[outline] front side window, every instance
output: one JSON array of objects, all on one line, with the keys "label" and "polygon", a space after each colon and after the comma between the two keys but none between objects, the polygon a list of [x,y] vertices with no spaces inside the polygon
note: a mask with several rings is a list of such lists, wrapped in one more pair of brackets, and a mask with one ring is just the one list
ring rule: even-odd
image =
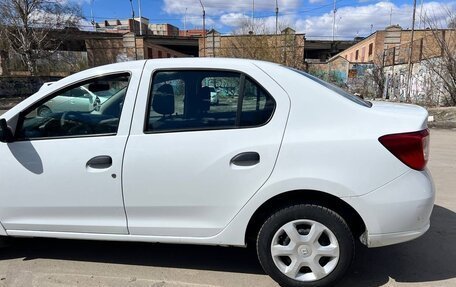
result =
[{"label": "front side window", "polygon": [[16,134],[17,139],[30,139],[93,135],[102,134],[115,134],[117,130],[130,76],[124,73],[124,74],[113,75],[101,77],[85,81],[55,93],[46,99],[35,104],[22,113],[19,118],[18,128]]},{"label": "front side window", "polygon": [[265,90],[249,78],[239,72],[217,71],[211,70],[207,71],[201,70],[190,71],[161,71],[154,74],[153,78],[145,127],[145,132],[157,132],[214,129],[227,129],[261,125],[267,122],[273,113],[275,102]]}]

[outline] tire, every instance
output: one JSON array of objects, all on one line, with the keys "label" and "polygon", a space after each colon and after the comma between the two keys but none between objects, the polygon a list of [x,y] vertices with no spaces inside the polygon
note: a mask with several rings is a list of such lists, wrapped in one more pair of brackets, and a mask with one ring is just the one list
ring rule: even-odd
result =
[{"label": "tire", "polygon": [[38,108],[37,113],[38,116],[43,117],[50,116],[48,115],[52,114],[52,112],[50,108],[46,106],[42,106]]},{"label": "tire", "polygon": [[[265,272],[282,286],[300,287],[319,286],[332,286],[345,275],[353,260],[355,248],[353,235],[344,219],[332,210],[321,206],[308,204],[301,204],[285,208],[275,213],[265,221],[258,234],[256,247],[259,260]],[[274,248],[274,257],[272,251]]]}]

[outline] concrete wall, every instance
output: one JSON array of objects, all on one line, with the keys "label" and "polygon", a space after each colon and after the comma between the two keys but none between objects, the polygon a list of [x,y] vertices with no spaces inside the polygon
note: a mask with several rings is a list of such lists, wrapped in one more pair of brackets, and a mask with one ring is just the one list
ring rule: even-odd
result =
[{"label": "concrete wall", "polygon": [[29,77],[31,76],[23,77],[8,76],[6,77],[0,77],[0,98],[26,97],[31,95],[40,89],[40,88],[44,84],[42,83],[56,81],[60,79],[60,77]]},{"label": "concrete wall", "polygon": [[147,38],[135,36],[133,33],[129,33],[120,38],[90,39],[85,40],[88,54],[88,60],[89,66],[93,67],[113,63],[144,59],[175,57],[184,57],[189,55],[187,55],[162,46],[153,44]]},{"label": "concrete wall", "polygon": [[[88,56],[86,51],[57,51],[48,58],[44,58],[36,60],[37,71],[37,75],[54,76],[63,77],[87,68],[88,66]],[[0,76],[26,76],[30,74],[26,66],[18,55],[12,53],[0,52]]]},{"label": "concrete wall", "polygon": [[[427,62],[413,64],[412,75],[410,82],[410,97],[412,102],[418,104],[434,106],[447,105],[447,94],[443,87],[443,81],[429,67]],[[406,101],[407,85],[407,74],[408,64],[402,64],[388,67],[385,67],[384,73],[386,78],[385,83],[385,87],[386,89],[383,98],[398,101]],[[430,60],[432,65],[437,65],[442,61],[438,57]]]},{"label": "concrete wall", "polygon": [[[342,87],[352,93],[358,93],[364,97],[375,98],[382,98],[394,101],[406,102],[407,86],[408,64],[401,64],[384,67],[383,73],[385,77],[385,90],[382,95],[378,94],[372,73],[374,68],[374,63],[355,63],[346,61],[343,57],[340,57],[327,63],[309,64],[308,72],[336,85]],[[442,62],[441,58],[432,58],[412,65],[412,76],[410,82],[410,101],[417,104],[429,106],[444,106],[449,104],[448,98],[448,94],[444,89],[442,80],[429,66],[438,67]]]},{"label": "concrete wall", "polygon": [[342,87],[346,86],[348,80],[350,64],[352,64],[349,61],[342,57],[337,57],[326,63],[308,63],[308,72],[324,80],[335,84]]}]

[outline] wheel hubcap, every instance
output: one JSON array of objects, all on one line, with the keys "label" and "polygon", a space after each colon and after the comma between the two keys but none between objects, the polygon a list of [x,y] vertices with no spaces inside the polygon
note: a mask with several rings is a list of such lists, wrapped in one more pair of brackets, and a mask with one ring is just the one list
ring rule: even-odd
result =
[{"label": "wheel hubcap", "polygon": [[339,246],[337,239],[331,230],[321,223],[311,220],[301,219],[303,220],[297,220],[287,223],[278,229],[273,238],[271,245],[271,255],[276,266],[282,273],[291,278],[300,281],[315,281],[323,278],[330,274],[335,268],[339,260],[340,253]]}]

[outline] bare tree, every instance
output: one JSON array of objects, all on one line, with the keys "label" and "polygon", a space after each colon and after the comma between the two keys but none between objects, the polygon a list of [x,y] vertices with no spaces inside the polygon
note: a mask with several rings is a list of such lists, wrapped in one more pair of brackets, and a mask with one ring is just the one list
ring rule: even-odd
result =
[{"label": "bare tree", "polygon": [[283,64],[291,67],[303,69],[303,61],[304,49],[304,36],[295,34],[293,30],[289,28],[284,29],[283,33],[276,35],[263,19],[256,19],[254,26],[250,21],[245,21],[233,32],[231,36],[225,37],[225,42],[220,52],[220,56],[228,57],[245,58],[269,61]]},{"label": "bare tree", "polygon": [[456,15],[453,15],[450,19],[448,24],[448,28],[452,29],[456,29]]},{"label": "bare tree", "polygon": [[[456,105],[456,28],[446,29],[438,29],[443,26],[435,17],[426,17],[425,21],[430,28],[432,35],[432,42],[424,44],[423,52],[424,64],[442,84],[442,88],[448,96],[447,99],[447,104],[452,105]],[[447,10],[448,18],[447,27],[454,27],[456,17],[456,13],[451,10]]]},{"label": "bare tree", "polygon": [[385,90],[386,77],[385,74],[385,51],[382,51],[375,55],[375,57],[372,63],[372,67],[368,76],[374,85],[375,91],[376,91],[375,96],[376,97],[383,97]]},{"label": "bare tree", "polygon": [[56,52],[64,40],[65,33],[60,33],[61,37],[50,37],[50,32],[54,30],[60,30],[77,27],[82,17],[81,7],[75,4],[71,4],[67,1],[55,0],[0,0],[0,18],[1,38],[6,41],[10,51],[16,53],[27,68],[31,75],[35,75],[37,71],[37,60],[49,57]]}]

